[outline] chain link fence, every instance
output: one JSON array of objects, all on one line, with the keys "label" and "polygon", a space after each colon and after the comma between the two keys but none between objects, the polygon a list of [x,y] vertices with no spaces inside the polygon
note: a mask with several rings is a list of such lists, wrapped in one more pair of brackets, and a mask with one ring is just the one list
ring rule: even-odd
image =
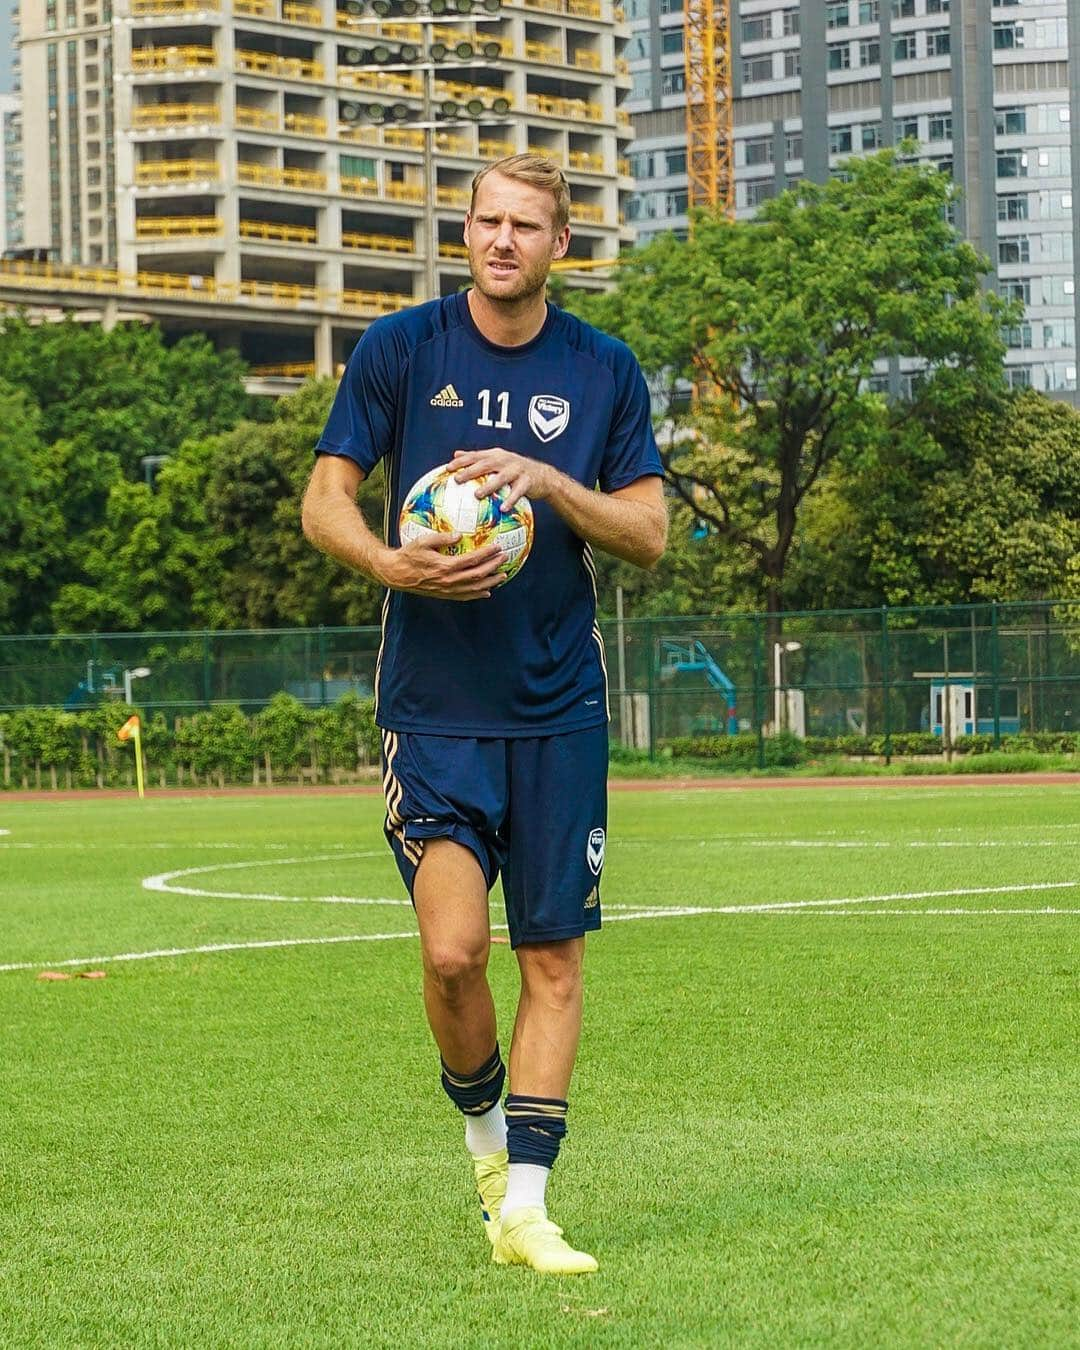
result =
[{"label": "chain link fence", "polygon": [[[886,757],[897,737],[917,732],[940,737],[944,746],[963,736],[1001,737],[1019,733],[1080,732],[1080,600],[948,607],[721,615],[600,622],[606,645],[613,739],[649,753],[680,738],[755,735],[761,740],[783,729],[799,737],[882,738]],[[368,697],[373,689],[380,633],[374,628],[0,637],[0,712],[35,706],[79,710],[115,699],[174,716],[224,703],[254,712],[283,690],[310,706],[333,704],[345,691]]]}]

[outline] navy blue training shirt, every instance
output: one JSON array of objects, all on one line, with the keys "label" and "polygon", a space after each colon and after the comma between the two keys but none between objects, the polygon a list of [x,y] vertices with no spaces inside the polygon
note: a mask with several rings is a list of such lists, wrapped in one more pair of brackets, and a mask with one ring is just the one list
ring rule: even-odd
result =
[{"label": "navy blue training shirt", "polygon": [[[651,423],[649,394],[637,361],[626,346],[549,303],[544,327],[530,343],[512,349],[489,343],[473,322],[464,292],[381,318],[367,329],[351,355],[315,453],[348,456],[368,475],[385,456],[387,488],[386,543],[398,547],[398,518],[404,497],[418,478],[451,459],[455,450],[504,449],[551,464],[581,484],[610,492],[662,471]],[[596,623],[595,567],[591,551],[546,502],[536,501],[533,550],[519,573],[487,599],[459,603],[389,591],[383,612],[383,636],[376,676],[376,721],[387,730],[467,737],[545,736],[594,726],[607,720],[606,670],[602,638]]]}]

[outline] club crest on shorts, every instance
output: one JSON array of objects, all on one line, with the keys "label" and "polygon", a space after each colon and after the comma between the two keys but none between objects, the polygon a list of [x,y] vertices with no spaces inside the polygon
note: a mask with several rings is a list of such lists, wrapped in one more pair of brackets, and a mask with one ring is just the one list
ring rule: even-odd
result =
[{"label": "club crest on shorts", "polygon": [[551,441],[563,432],[569,424],[570,405],[567,400],[558,396],[542,394],[532,397],[528,410],[529,425],[537,437],[544,443]]},{"label": "club crest on shorts", "polygon": [[591,831],[588,837],[586,852],[586,860],[591,872],[598,877],[603,866],[605,850],[605,831],[601,828],[596,828]]}]

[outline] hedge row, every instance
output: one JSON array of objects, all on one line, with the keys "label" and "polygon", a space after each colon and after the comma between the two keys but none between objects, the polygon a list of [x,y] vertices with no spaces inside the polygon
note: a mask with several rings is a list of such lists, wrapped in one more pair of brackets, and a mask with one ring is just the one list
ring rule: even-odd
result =
[{"label": "hedge row", "polygon": [[[343,782],[378,759],[379,740],[371,702],[347,693],[334,705],[311,710],[290,694],[280,693],[260,712],[249,717],[236,705],[221,705],[186,716],[166,719],[160,712],[142,720],[142,745],[147,783],[159,786],[296,781]],[[115,733],[135,709],[123,704],[107,704],[73,714],[52,709],[26,709],[0,715],[0,753],[3,787],[103,787],[131,783],[134,774],[133,745],[119,742]]]},{"label": "hedge row", "polygon": [[[883,758],[886,753],[886,739],[883,735],[798,738],[788,732],[764,740],[766,766],[791,766],[829,757],[862,758]],[[758,740],[752,733],[730,736],[685,737],[674,738],[662,743],[662,752],[673,757],[722,761],[726,766],[757,766]],[[1080,732],[1031,732],[1001,736],[999,750],[1010,753],[1027,752],[1068,754],[1080,752]],[[931,733],[897,732],[890,737],[889,750],[894,757],[941,756],[944,749],[942,738]],[[994,751],[993,736],[980,734],[955,738],[953,752],[961,756],[986,754]]]}]

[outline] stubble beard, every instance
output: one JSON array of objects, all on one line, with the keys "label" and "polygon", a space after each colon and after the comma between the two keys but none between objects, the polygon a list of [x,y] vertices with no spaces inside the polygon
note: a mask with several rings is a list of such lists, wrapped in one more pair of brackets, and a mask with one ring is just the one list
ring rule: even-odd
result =
[{"label": "stubble beard", "polygon": [[546,289],[551,262],[538,262],[527,268],[520,267],[512,286],[501,288],[489,286],[484,275],[484,259],[476,259],[470,254],[470,271],[475,288],[487,298],[496,302],[515,303],[531,299]]}]

